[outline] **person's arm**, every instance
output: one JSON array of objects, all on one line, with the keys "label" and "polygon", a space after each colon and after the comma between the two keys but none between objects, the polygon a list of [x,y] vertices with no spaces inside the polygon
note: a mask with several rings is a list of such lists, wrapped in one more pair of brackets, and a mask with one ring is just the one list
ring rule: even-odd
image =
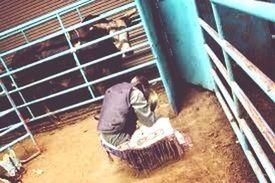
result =
[{"label": "person's arm", "polygon": [[152,126],[155,122],[157,119],[155,115],[151,110],[147,100],[145,98],[143,94],[139,89],[135,88],[132,89],[130,96],[130,102],[134,110],[137,115],[139,122],[146,126]]}]

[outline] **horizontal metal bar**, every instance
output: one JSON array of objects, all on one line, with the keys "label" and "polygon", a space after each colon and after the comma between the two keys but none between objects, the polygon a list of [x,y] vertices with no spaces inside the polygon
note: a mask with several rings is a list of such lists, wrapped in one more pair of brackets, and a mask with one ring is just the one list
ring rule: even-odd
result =
[{"label": "horizontal metal bar", "polygon": [[227,52],[235,61],[250,77],[270,98],[274,103],[275,101],[275,83],[260,70],[249,60],[240,52],[232,45],[224,39],[220,39],[216,31],[207,24],[206,22],[199,18],[199,20],[198,20],[200,24],[209,35]]},{"label": "horizontal metal bar", "polygon": [[100,15],[99,16],[88,21],[82,22],[69,27],[64,29],[64,31],[63,30],[61,30],[46,36],[42,38],[40,38],[36,40],[13,49],[2,53],[1,52],[0,57],[3,57],[19,50],[33,45],[55,37],[61,35],[65,33],[63,31],[68,32],[84,26],[90,24],[99,20],[120,12],[121,11],[128,9],[135,6],[135,3],[131,3],[126,5],[125,5],[113,10],[107,12]]},{"label": "horizontal metal bar", "polygon": [[22,123],[25,129],[29,135],[32,141],[35,145],[37,147],[38,147],[36,142],[28,126],[27,126],[25,121],[17,108],[17,107],[14,102],[10,95],[7,92],[7,90],[5,86],[0,82],[0,84],[3,90],[4,90],[9,101],[17,115],[19,119]]},{"label": "horizontal metal bar", "polygon": [[10,71],[9,73],[5,73],[1,75],[0,74],[0,78],[2,78],[11,74],[14,74],[21,71],[26,69],[29,68],[33,67],[42,63],[44,63],[52,60],[70,53],[75,52],[78,50],[79,50],[92,45],[100,42],[113,37],[114,36],[125,32],[130,31],[134,29],[142,26],[141,24],[137,24],[137,25],[132,26],[122,30],[114,32],[114,33],[108,35],[97,39],[84,44],[73,48],[74,49],[69,49],[56,54],[50,56],[41,60],[35,61],[32,63],[25,66],[23,66],[14,70]]},{"label": "horizontal metal bar", "polygon": [[46,117],[62,112],[64,112],[78,107],[89,104],[90,103],[92,103],[103,99],[103,96],[98,96],[100,97],[93,98],[79,103],[63,108],[55,111],[49,112],[45,114],[38,116],[29,120],[29,122],[32,122],[43,118]]},{"label": "horizontal metal bar", "polygon": [[[273,170],[274,172],[274,169],[271,163],[265,153],[262,149],[257,140],[254,136],[253,134],[254,133],[250,134],[249,135],[254,137],[254,138],[251,142],[251,139],[247,139],[249,140],[249,142],[254,150],[262,165],[264,165],[265,171],[268,171]],[[244,119],[240,119],[237,114],[236,111],[232,110],[233,113],[239,124],[242,123],[246,123],[246,121]],[[215,81],[219,80],[218,76],[217,75],[213,69],[212,72]],[[231,109],[234,109],[234,105],[232,105],[233,100],[231,99],[229,99],[230,101],[231,102],[227,101]],[[256,147],[253,145],[257,143]],[[268,170],[265,169],[267,168]],[[218,84],[217,86],[219,86]],[[232,82],[233,84],[233,81]]]},{"label": "horizontal metal bar", "polygon": [[148,42],[145,42],[132,47],[126,50],[117,52],[113,54],[107,55],[109,56],[102,57],[98,59],[90,61],[88,63],[80,65],[70,69],[64,71],[59,73],[45,78],[31,83],[18,88],[8,92],[10,94],[14,93],[19,91],[30,87],[53,79],[61,76],[86,67],[91,66],[104,61],[108,59],[110,59],[114,57],[130,51],[138,49],[149,45]]},{"label": "horizontal metal bar", "polygon": [[[0,60],[2,64],[3,65],[5,70],[8,74],[10,73],[9,69],[6,64],[3,58],[0,57]],[[10,81],[11,79],[11,84],[13,84],[16,90],[18,87],[18,86],[14,79],[12,75],[9,75]],[[18,92],[19,95],[23,102],[24,103],[26,103],[26,101],[24,97],[21,92]],[[8,97],[9,93],[6,88],[4,84],[2,87],[3,91],[5,91],[6,96]],[[28,106],[27,109],[32,117],[34,116],[30,108]]]},{"label": "horizontal metal bar", "polygon": [[23,66],[17,69],[9,71],[8,73],[3,73],[5,74],[0,75],[0,79],[6,76],[8,76],[21,71],[35,66],[46,62],[51,61],[57,58],[71,53],[71,50],[66,50],[62,52],[48,57],[40,60],[39,61],[35,61],[32,63],[25,66]]},{"label": "horizontal metal bar", "polygon": [[223,84],[221,80],[219,78],[214,70],[212,70],[212,75],[215,82],[223,94],[223,95],[228,103],[232,110],[234,110],[234,112],[237,112],[235,106],[235,105],[232,98],[226,88]]},{"label": "horizontal metal bar", "polygon": [[236,82],[231,82],[231,84],[230,85],[234,92],[237,96],[245,109],[258,128],[270,146],[274,153],[275,153],[275,135],[273,131],[261,115],[257,110],[253,104],[249,99],[238,85]]},{"label": "horizontal metal bar", "polygon": [[[237,83],[233,81],[229,81],[228,77],[224,78],[238,98],[245,109],[263,136],[270,146],[273,151],[274,153],[275,151],[275,136],[273,131],[257,110],[252,103],[239,87]],[[216,70],[212,70],[212,74],[215,81],[222,91],[228,102],[229,106],[233,109],[235,109],[234,105],[231,103],[232,99],[233,98],[226,96],[229,95],[229,94],[223,85],[215,71]],[[233,110],[234,114],[237,112]]]},{"label": "horizontal metal bar", "polygon": [[12,146],[18,142],[23,140],[29,136],[31,135],[28,133],[26,133],[26,134],[9,143],[4,145],[5,146],[0,147],[0,152],[4,151],[6,148],[7,150],[7,148]]},{"label": "horizontal metal bar", "polygon": [[228,119],[233,130],[236,135],[239,142],[248,160],[248,161],[252,168],[259,182],[264,183],[268,182],[267,181],[260,167],[259,166],[257,161],[250,150],[248,148],[245,138],[243,134],[240,130],[229,108],[226,103],[222,97],[221,93],[217,90],[215,90],[215,94],[216,94],[218,100],[222,107],[224,112],[225,112],[226,116]]},{"label": "horizontal metal bar", "polygon": [[14,124],[20,123],[18,122],[15,123],[9,123],[12,124],[12,125],[7,126],[0,129],[0,132],[10,128],[13,126],[14,126]]},{"label": "horizontal metal bar", "polygon": [[67,13],[81,6],[87,5],[88,4],[94,1],[95,0],[79,0],[78,2],[70,4],[71,5],[66,6],[52,12],[34,19],[25,23],[21,24],[10,29],[2,32],[0,34],[0,40],[4,39],[10,36],[20,32],[23,30],[25,30],[45,22],[45,20],[47,21],[53,18],[55,18],[55,15],[58,14]]},{"label": "horizontal metal bar", "polygon": [[147,67],[156,63],[156,60],[152,60],[152,61],[147,62],[130,68],[113,74],[106,76],[103,77],[93,81],[79,85],[76,86],[59,92],[55,93],[51,95],[49,95],[45,97],[40,98],[24,104],[17,107],[18,109],[39,102],[61,95],[86,87],[99,83],[112,78],[128,73],[142,68]]},{"label": "horizontal metal bar", "polygon": [[[101,100],[105,97],[104,96],[101,96],[91,99],[75,104],[72,105],[55,111],[50,112],[46,114],[44,114],[40,116],[38,116],[29,120],[29,122],[33,122],[39,119],[41,119],[45,117],[53,115],[58,113],[67,111],[81,106]],[[160,77],[155,79],[149,81],[149,83],[151,83],[161,81]]]},{"label": "horizontal metal bar", "polygon": [[251,15],[265,19],[270,21],[275,22],[275,13],[274,8],[275,10],[275,5],[274,3],[264,2],[252,0],[241,0],[243,1],[235,0],[226,1],[224,0],[211,0],[211,2],[231,8]]},{"label": "horizontal metal bar", "polygon": [[0,113],[0,118],[8,114],[14,110],[13,108],[9,109],[6,109],[8,110],[2,111]]},{"label": "horizontal metal bar", "polygon": [[239,124],[241,129],[242,129],[251,145],[260,161],[261,161],[262,165],[264,168],[271,181],[271,182],[275,182],[275,173],[274,168],[272,164],[267,157],[264,152],[262,148],[251,130],[244,119],[240,119]]},{"label": "horizontal metal bar", "polygon": [[150,84],[157,82],[162,81],[160,77],[157,78],[149,81]]},{"label": "horizontal metal bar", "polygon": [[0,133],[0,137],[1,137],[6,134],[24,125],[21,121],[20,123],[15,124],[11,126],[11,127],[7,129],[3,132]]},{"label": "horizontal metal bar", "polygon": [[1,92],[0,93],[0,97],[4,94],[6,93],[3,91]]},{"label": "horizontal metal bar", "polygon": [[[274,152],[275,146],[274,147],[275,139],[274,134],[272,130],[268,125],[261,115],[242,91],[238,85],[233,88],[226,73],[226,69],[225,68],[222,64],[221,62],[210,48],[211,47],[205,46],[206,50],[210,57],[217,67],[221,72],[224,78],[229,85],[237,96],[254,122],[269,144],[273,150]],[[236,90],[241,90],[241,92],[236,93]],[[217,84],[218,82],[221,86],[221,83],[218,79]],[[230,100],[229,98],[225,99],[229,102]],[[219,77],[214,77],[214,79],[217,78]],[[224,90],[225,90],[225,88],[221,88]],[[238,94],[241,93],[242,95]],[[230,104],[233,106],[235,105]],[[249,107],[246,106],[248,105]]]},{"label": "horizontal metal bar", "polygon": [[215,54],[211,48],[206,44],[204,44],[205,49],[207,53],[211,59],[214,63],[215,65],[223,76],[224,78],[228,78],[227,74],[227,70],[226,69],[219,59]]}]

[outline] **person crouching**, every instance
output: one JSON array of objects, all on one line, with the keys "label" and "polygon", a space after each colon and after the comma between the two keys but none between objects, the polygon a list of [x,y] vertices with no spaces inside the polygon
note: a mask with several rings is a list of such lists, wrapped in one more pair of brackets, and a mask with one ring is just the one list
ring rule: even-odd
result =
[{"label": "person crouching", "polygon": [[103,104],[100,112],[99,121],[97,128],[101,135],[104,140],[113,146],[117,147],[125,142],[129,141],[136,130],[137,120],[143,125],[150,127],[158,120],[154,112],[152,111],[148,101],[150,91],[149,86],[149,82],[145,77],[141,76],[137,76],[132,79],[130,83],[126,82],[120,83],[113,86],[106,90],[104,97]]}]

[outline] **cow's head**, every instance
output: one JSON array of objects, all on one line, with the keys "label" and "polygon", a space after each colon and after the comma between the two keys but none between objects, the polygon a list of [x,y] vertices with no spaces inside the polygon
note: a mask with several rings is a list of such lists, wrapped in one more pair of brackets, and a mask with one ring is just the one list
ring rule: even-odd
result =
[{"label": "cow's head", "polygon": [[[105,23],[108,21],[104,19],[102,19],[90,24],[89,24],[85,26],[79,28],[75,30],[74,30],[72,35],[76,35],[74,36],[77,37],[77,42],[79,43],[83,43],[91,41],[101,37],[109,34],[107,30],[100,28],[95,27],[94,24],[101,23]],[[90,14],[84,18],[82,22],[85,22],[95,18],[99,16],[97,15],[92,15]]]},{"label": "cow's head", "polygon": [[[109,33],[107,34],[111,34],[124,29],[128,27],[131,23],[131,19],[134,14],[136,13],[136,9],[132,9],[126,13],[121,17],[117,19],[111,20],[109,21],[105,19],[102,19],[95,23],[90,27],[90,30],[93,30],[97,28],[105,30]],[[131,48],[131,44],[129,38],[129,33],[127,32],[123,32],[125,33],[118,34],[113,37],[113,42],[117,49],[123,51],[127,50]],[[124,58],[133,54],[133,51],[130,51],[123,53],[122,57]]]}]

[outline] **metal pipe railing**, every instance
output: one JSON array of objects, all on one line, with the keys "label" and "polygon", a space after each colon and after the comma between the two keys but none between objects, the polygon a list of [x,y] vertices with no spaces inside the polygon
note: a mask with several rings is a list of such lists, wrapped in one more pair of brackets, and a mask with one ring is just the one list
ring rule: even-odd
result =
[{"label": "metal pipe railing", "polygon": [[0,147],[0,152],[1,152],[10,147],[23,140],[27,138],[27,137],[31,134],[27,133],[26,134],[9,143],[4,145]]},{"label": "metal pipe railing", "polygon": [[[224,34],[221,22],[219,13],[218,12],[215,4],[211,3],[212,8],[214,16],[214,18],[218,33],[220,38],[223,39],[224,39]],[[233,72],[230,58],[225,50],[222,47],[222,51],[226,66],[227,73],[229,77],[230,80],[232,81],[236,80],[234,78],[234,74]],[[236,111],[239,116],[240,114],[240,105],[238,100],[236,96],[232,90],[232,95],[234,100],[235,106]]]},{"label": "metal pipe railing", "polygon": [[[124,10],[131,8],[135,6],[135,3],[130,3],[128,4],[115,9],[102,14],[99,16],[88,21],[82,22],[69,27],[64,29],[64,31],[69,32],[76,29],[93,23],[99,20],[118,13]],[[42,38],[40,38],[27,44],[23,45],[13,49],[0,54],[0,57],[3,57],[13,53],[20,50],[31,46],[36,44],[47,40],[58,36],[63,34],[63,30],[61,30],[46,36]]]},{"label": "metal pipe railing", "polygon": [[23,66],[14,70],[10,71],[10,73],[5,73],[1,75],[0,74],[0,78],[2,78],[11,74],[14,74],[23,70],[33,67],[42,63],[44,63],[60,57],[71,53],[84,48],[100,42],[106,40],[115,36],[122,33],[133,30],[137,28],[142,26],[142,24],[138,23],[140,24],[134,25],[132,26],[116,32],[97,39],[86,43],[79,46],[72,48],[74,49],[69,49],[64,51],[57,54],[55,54],[43,59],[35,61],[32,63],[25,66]]},{"label": "metal pipe railing", "polygon": [[79,16],[81,23],[83,21],[83,17],[79,9],[80,8],[76,8],[78,16]]},{"label": "metal pipe railing", "polygon": [[13,108],[11,108],[0,112],[0,118],[8,114],[13,111]]},{"label": "metal pipe railing", "polygon": [[[148,39],[149,44],[152,49],[152,53],[154,57],[157,60],[156,65],[157,67],[161,78],[165,78],[165,76],[169,76],[167,73],[167,67],[165,68],[166,65],[161,62],[160,59],[161,56],[158,53],[158,49],[156,45],[154,45],[154,41],[155,42],[153,37],[155,36],[151,30],[150,29],[149,25],[146,23],[147,19],[147,18],[144,11],[143,12],[144,8],[142,6],[142,1],[140,0],[135,0],[136,6],[140,16],[141,22],[143,25],[145,33]],[[168,97],[169,103],[173,105],[172,106],[175,113],[177,111],[176,106],[173,100],[173,92],[171,89],[171,87],[169,79],[162,79],[165,90],[165,91]]]},{"label": "metal pipe railing", "polygon": [[[274,177],[274,169],[271,163],[262,149],[256,139],[247,125],[245,125],[246,123],[243,119],[241,120],[240,119],[236,117],[239,123],[243,123],[242,127],[243,126],[246,126],[241,128],[245,134],[250,136],[250,144],[253,144],[252,147],[260,159],[261,164],[264,166],[266,172],[268,172],[270,178],[273,179]],[[214,53],[207,44],[206,46],[206,50],[212,60],[215,64],[216,66],[221,72],[223,76],[227,82],[232,88],[234,92],[239,88],[238,90],[240,90],[240,89],[235,82],[229,82],[227,75],[225,71],[226,70],[219,59],[218,59]],[[214,79],[216,83],[219,87],[223,94],[231,109],[233,109],[234,109],[233,101],[232,100],[229,94],[225,88],[222,83],[218,78],[217,74],[214,71]],[[266,136],[271,137],[271,142],[275,143],[274,142],[274,133],[272,138],[272,136],[268,135],[265,132],[264,137]],[[273,132],[268,125],[267,130],[268,128],[267,133],[269,134],[269,132],[272,134]],[[265,126],[267,125],[265,121],[264,121],[263,125],[265,130]],[[236,112],[233,110],[233,114],[235,114],[235,116],[237,116]],[[258,114],[259,116],[259,114],[256,110],[256,114]],[[255,110],[254,106],[253,105],[253,110]],[[243,103],[241,104],[245,105],[247,104]],[[236,87],[232,87],[232,85],[234,86]],[[254,120],[254,118],[251,119]]]},{"label": "metal pipe railing", "polygon": [[29,42],[28,38],[25,32],[23,31],[21,31],[21,35],[22,34],[24,38],[26,43],[30,43]]},{"label": "metal pipe railing", "polygon": [[221,95],[216,85],[215,92],[216,96],[224,111],[226,116],[227,117],[232,128],[237,137],[238,140],[243,150],[243,151],[247,158],[249,163],[254,171],[256,176],[260,183],[267,183],[267,181],[257,161],[253,155],[253,154],[249,149],[249,145],[248,147],[247,141],[243,133],[239,128],[238,125],[225,101],[222,97],[222,93]]},{"label": "metal pipe railing", "polygon": [[264,2],[252,0],[241,0],[243,1],[235,0],[226,1],[224,0],[211,0],[213,3],[225,6],[229,8],[235,9],[248,14],[262,18],[270,21],[275,22],[275,13],[274,8],[275,10],[275,4],[273,3]]},{"label": "metal pipe railing", "polygon": [[70,4],[70,5],[64,7],[47,14],[40,17],[34,19],[30,21],[17,26],[8,30],[4,31],[0,33],[0,40],[2,40],[6,38],[22,31],[38,25],[48,21],[54,18],[57,13],[62,14],[64,14],[74,10],[75,9],[81,6],[87,5],[88,4],[94,1],[95,0],[79,0],[78,2]]},{"label": "metal pipe railing", "polygon": [[273,131],[269,126],[262,116],[258,111],[250,100],[245,94],[241,88],[235,82],[231,82],[230,86],[238,97],[243,106],[250,117],[253,120],[257,127],[264,137],[275,154],[275,135]]},{"label": "metal pipe railing", "polygon": [[31,83],[10,91],[8,92],[11,94],[22,90],[33,86],[53,79],[61,76],[83,68],[97,64],[112,58],[116,56],[118,56],[129,51],[133,51],[137,49],[144,48],[142,47],[148,46],[148,42],[144,42],[144,43],[139,44],[130,48],[126,50],[114,53],[100,58],[95,60],[89,61],[89,62],[75,67],[61,72],[48,77],[42,79]]},{"label": "metal pipe railing", "polygon": [[[60,10],[56,11],[6,31],[0,33],[0,40],[1,40],[21,32],[27,43],[16,48],[7,51],[0,54],[1,58],[20,50],[63,34],[65,35],[70,48],[62,52],[40,60],[34,61],[35,62],[11,71],[7,70],[7,72],[0,75],[1,78],[8,76],[43,63],[54,60],[56,58],[72,53],[77,64],[77,66],[62,72],[32,83],[19,87],[7,93],[8,95],[22,90],[38,84],[64,75],[74,71],[81,70],[86,67],[102,62],[106,60],[130,51],[148,46],[148,42],[139,44],[127,50],[114,53],[81,65],[75,53],[76,51],[89,46],[113,37],[113,36],[142,27],[143,23],[139,23],[130,27],[84,44],[74,48],[66,34],[70,31],[80,27],[85,26],[106,17],[111,16],[124,10],[135,7],[135,3],[133,2],[102,14],[100,16],[86,22],[77,24],[68,28],[65,28],[60,15],[75,9],[78,13],[80,18],[83,18],[78,8],[93,1],[91,0],[87,0],[75,3],[67,8],[63,8]],[[96,84],[128,73],[140,69],[154,65],[157,60],[153,60],[130,68],[89,82],[88,82],[83,71],[82,74],[86,83],[68,89],[36,100],[25,103],[19,106],[15,106],[12,104],[15,111],[19,115],[18,110],[23,107],[28,107],[33,104],[64,94],[86,87],[89,87]],[[57,18],[62,29],[54,33],[34,41],[29,41],[24,31],[45,22]],[[94,98],[68,106],[62,108],[39,116],[34,116],[27,122],[32,122],[36,120],[62,112],[103,99],[103,96],[94,97]],[[22,125],[26,128],[27,134],[4,146],[1,150],[10,146],[30,136],[32,139],[32,135],[29,130],[24,121],[21,123],[13,125],[1,130],[0,135],[4,135],[18,128]],[[150,83],[160,81],[160,77],[150,81]],[[22,120],[22,116],[19,116],[20,121]],[[35,142],[33,138],[33,142]]]},{"label": "metal pipe railing", "polygon": [[[83,68],[103,61],[133,50],[149,46],[148,42],[142,43],[124,51],[120,51],[89,62],[81,65],[75,53],[76,51],[91,45],[111,38],[116,35],[132,30],[136,28],[142,27],[143,23],[140,23],[92,41],[79,46],[75,48],[71,43],[67,35],[68,32],[80,27],[82,27],[107,17],[111,16],[120,12],[136,6],[135,2],[130,3],[102,14],[94,19],[65,28],[61,18],[61,15],[71,11],[76,10],[81,20],[83,18],[78,8],[91,2],[94,0],[83,0],[43,16],[21,25],[15,27],[9,30],[0,33],[0,40],[2,40],[18,33],[22,34],[27,44],[25,44],[13,49],[1,53],[0,57],[4,57],[31,46],[63,34],[65,35],[69,45],[69,49],[41,60],[33,61],[35,62],[11,71],[7,69],[6,73],[0,75],[0,78],[11,75],[29,68],[55,59],[56,58],[72,53],[77,64],[76,67],[48,77],[27,85],[18,87],[10,92],[6,91],[7,95],[17,92],[30,87],[49,80],[78,70],[82,71]],[[29,129],[18,110],[24,107],[28,107],[33,104],[64,94],[86,87],[89,87],[113,78],[147,67],[157,64],[155,59],[144,63],[124,70],[89,82],[85,78],[84,72],[81,73],[86,83],[53,94],[36,100],[25,103],[17,107],[13,102],[12,104],[13,108],[19,117],[19,120],[24,122],[12,125],[4,129],[0,129],[0,137],[18,128],[23,125],[28,133],[20,137],[8,144],[0,148],[0,151],[15,144],[20,141],[30,136],[37,148],[39,153],[41,153]],[[40,24],[56,18],[59,22],[62,30],[38,39],[34,41],[29,41],[25,31]],[[39,116],[34,116],[27,122],[32,122],[36,120],[62,112],[94,102],[104,99],[103,96],[93,96],[94,98],[68,106],[62,108]],[[150,83],[160,81],[160,77],[150,81]]]},{"label": "metal pipe railing", "polygon": [[[104,96],[101,96],[91,99],[75,104],[71,105],[61,109],[59,109],[55,111],[50,112],[46,114],[44,114],[40,116],[38,116],[29,120],[29,122],[32,122],[42,118],[50,116],[58,113],[63,112],[79,107],[86,105],[90,103],[96,102],[101,100],[105,97]],[[148,82],[151,83],[161,81],[161,79],[159,78],[155,78],[157,79],[154,79]]]},{"label": "metal pipe railing", "polygon": [[105,81],[109,79],[111,79],[115,77],[120,76],[139,69],[150,66],[154,64],[155,64],[156,60],[152,60],[152,61],[147,62],[130,68],[113,74],[106,76],[103,77],[90,82],[79,85],[76,86],[59,92],[49,95],[45,97],[40,98],[27,103],[16,107],[19,108],[17,109],[39,102],[61,95],[71,92],[72,92],[79,89],[92,85]]},{"label": "metal pipe railing", "polygon": [[7,126],[0,129],[0,132],[5,131],[5,130],[10,128],[14,126],[14,125],[18,123],[19,122],[15,123],[11,123],[12,125]]},{"label": "metal pipe railing", "polygon": [[[250,129],[247,125],[244,129],[241,125],[242,132],[243,131],[248,139],[248,140],[262,165],[268,175],[271,180],[275,180],[275,172],[272,164],[266,155],[262,148],[259,144],[253,133],[252,133]],[[212,75],[214,79],[215,82],[219,88],[219,89],[224,88],[225,88],[219,78],[215,71],[216,70],[212,70]],[[246,121],[243,119],[239,118],[237,113],[235,112],[237,111],[232,110],[233,113],[235,117],[239,123],[240,126],[242,122],[246,124]],[[227,93],[223,93],[223,90],[225,89],[223,89],[221,90],[224,95],[222,96],[228,95],[228,93],[226,90]],[[231,102],[228,103],[230,107],[230,108],[234,107],[229,104],[233,102],[231,98]],[[235,83],[236,82],[232,81],[226,80],[231,83]],[[247,134],[249,133],[249,136],[248,138]],[[232,89],[234,90],[233,87]],[[238,95],[237,97],[239,97]],[[228,100],[227,98],[226,100]]]},{"label": "metal pipe railing", "polygon": [[[230,82],[230,81],[225,71],[226,70],[219,59],[215,56],[214,52],[211,50],[209,46],[208,47],[207,45],[206,50],[210,57],[221,72],[221,73],[225,80],[229,85],[234,92],[249,115],[254,122],[257,127],[264,137],[265,139],[268,143],[273,151],[274,153],[275,151],[275,135],[273,131],[268,125],[267,123],[248,98],[237,84],[231,84],[236,82]],[[231,101],[232,99],[227,97],[226,101]],[[235,108],[233,104],[231,104],[232,109],[234,109]],[[227,90],[225,88],[225,86],[223,90]],[[225,91],[222,92],[225,93]]]},{"label": "metal pipe railing", "polygon": [[[66,33],[65,28],[63,24],[63,23],[59,14],[55,15],[57,16],[59,22],[64,34],[70,49],[73,50],[71,49],[75,49],[74,48],[71,42],[67,32]],[[75,52],[72,52],[74,60],[75,60],[77,68],[78,67],[81,65],[81,64],[78,58],[78,57]],[[80,70],[81,75],[85,82],[86,83],[88,83],[88,80],[82,68],[78,69]],[[92,98],[95,98],[95,95],[90,86],[88,86],[88,89]]]},{"label": "metal pipe railing", "polygon": [[269,160],[262,148],[257,139],[254,135],[252,131],[245,120],[244,119],[240,119],[239,122],[239,124],[241,128],[245,134],[252,147],[252,148],[256,154],[262,164],[262,165],[265,170],[271,181],[271,182],[275,182],[275,171],[272,164]]},{"label": "metal pipe railing", "polygon": [[[13,77],[11,74],[9,74],[10,72],[10,71],[5,62],[3,59],[3,58],[0,57],[0,60],[6,71],[9,75],[9,78],[10,78],[15,87],[15,89],[18,89],[18,86]],[[25,102],[26,104],[26,100],[22,93],[19,91],[18,93],[24,104]],[[34,117],[34,115],[30,108],[27,106],[27,110],[28,110],[32,117]],[[8,92],[7,90],[8,94],[11,94]]]},{"label": "metal pipe railing", "polygon": [[24,120],[15,104],[10,95],[8,94],[6,89],[4,85],[0,82],[1,87],[5,93],[13,109],[16,113],[19,119],[22,123],[25,129],[30,136],[31,140],[32,140],[33,144],[35,144],[36,147],[38,147],[36,142],[31,132],[26,124],[25,120]]},{"label": "metal pipe railing", "polygon": [[41,151],[32,134],[29,128],[26,123],[26,122],[21,115],[14,102],[9,94],[8,94],[6,89],[0,80],[0,85],[2,89],[7,97],[13,109],[17,115],[20,121],[20,122],[11,126],[3,132],[1,132],[0,136],[2,136],[22,126],[24,126],[24,128],[26,132],[26,134],[17,138],[13,141],[6,144],[0,147],[0,152],[12,146],[18,142],[23,140],[27,138],[27,137],[31,137],[30,138],[35,147],[37,151],[35,152],[25,160],[21,160],[22,164],[24,162],[26,162],[37,156],[41,153]]},{"label": "metal pipe railing", "polygon": [[24,123],[20,122],[11,126],[7,129],[4,129],[6,130],[0,133],[0,137],[1,137],[10,132],[24,125],[22,124]]},{"label": "metal pipe railing", "polygon": [[219,38],[219,37],[216,31],[212,28],[204,21],[200,18],[198,20],[203,29],[224,49],[235,61],[262,90],[266,93],[269,98],[275,102],[275,83],[259,69],[249,60],[240,52],[236,49],[230,43],[223,39]]},{"label": "metal pipe railing", "polygon": [[[98,101],[104,98],[102,97],[104,96],[100,96],[95,99],[91,99],[80,103],[74,104],[70,106],[68,106],[60,110],[53,111],[50,113],[45,114],[40,116],[38,116],[29,120],[29,122],[32,122],[36,120],[41,119],[45,117],[51,116],[51,115],[55,114],[69,110],[86,105],[90,103]],[[157,82],[162,81],[160,77],[153,79],[148,82],[151,84]],[[15,125],[10,125],[10,126],[3,128],[0,129],[0,131],[2,131],[10,128],[14,126]]]}]

